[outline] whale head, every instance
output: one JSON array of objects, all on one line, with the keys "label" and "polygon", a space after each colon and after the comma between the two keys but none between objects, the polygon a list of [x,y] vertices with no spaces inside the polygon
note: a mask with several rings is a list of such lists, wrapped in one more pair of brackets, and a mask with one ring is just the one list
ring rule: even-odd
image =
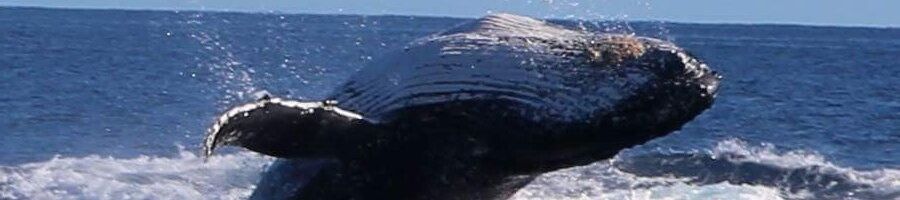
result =
[{"label": "whale head", "polygon": [[617,86],[617,92],[629,94],[617,100],[613,108],[597,114],[602,116],[597,121],[613,129],[625,132],[648,133],[647,137],[654,137],[666,134],[677,129],[710,107],[718,93],[721,75],[695,56],[670,42],[651,38],[623,35],[606,35],[602,34],[588,41],[585,50],[586,65],[617,77],[625,83]]}]

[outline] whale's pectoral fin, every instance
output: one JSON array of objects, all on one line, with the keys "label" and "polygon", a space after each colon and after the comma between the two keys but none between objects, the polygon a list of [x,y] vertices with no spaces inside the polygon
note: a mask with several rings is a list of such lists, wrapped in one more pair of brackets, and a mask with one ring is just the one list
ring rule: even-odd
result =
[{"label": "whale's pectoral fin", "polygon": [[303,102],[273,98],[263,98],[258,101],[233,108],[222,115],[209,130],[204,146],[204,154],[209,157],[216,147],[222,145],[238,146],[267,155],[278,157],[326,157],[330,155],[336,136],[333,134],[341,134],[355,127],[368,125],[361,115],[339,108],[331,101]]}]

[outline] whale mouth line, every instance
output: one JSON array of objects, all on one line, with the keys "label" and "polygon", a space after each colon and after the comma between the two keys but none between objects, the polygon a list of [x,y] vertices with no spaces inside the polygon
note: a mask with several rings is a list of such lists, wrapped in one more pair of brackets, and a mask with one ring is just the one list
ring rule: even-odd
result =
[{"label": "whale mouth line", "polygon": [[[361,120],[365,118],[362,115],[348,110],[343,109],[337,106],[338,102],[333,100],[317,101],[299,101],[277,98],[273,98],[266,96],[265,98],[261,98],[257,101],[232,108],[220,115],[215,122],[207,131],[202,154],[207,159],[213,155],[215,149],[220,145],[234,142],[238,139],[230,136],[242,131],[237,130],[222,131],[224,128],[234,121],[251,117],[251,112],[275,106],[279,106],[297,110],[300,114],[305,115],[313,114],[319,111],[331,112],[351,120]],[[269,114],[267,110],[264,114]]]}]

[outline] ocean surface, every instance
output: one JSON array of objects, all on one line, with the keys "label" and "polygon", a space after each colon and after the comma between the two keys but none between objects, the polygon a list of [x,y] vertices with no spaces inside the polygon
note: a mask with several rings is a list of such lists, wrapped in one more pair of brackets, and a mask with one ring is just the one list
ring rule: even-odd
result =
[{"label": "ocean surface", "polygon": [[[155,11],[69,10],[0,7],[0,199],[238,199],[248,197],[271,158],[233,148],[204,162],[199,150],[202,138],[216,116],[229,107],[255,99],[261,91],[295,99],[320,98],[373,59],[412,40],[450,27],[469,19],[429,17],[267,14]],[[558,22],[596,32],[625,32],[668,39],[696,54],[725,76],[716,105],[675,133],[628,150],[613,159],[545,174],[514,196],[518,199],[900,199],[900,29],[796,26],[792,25],[723,25],[650,22]]]}]

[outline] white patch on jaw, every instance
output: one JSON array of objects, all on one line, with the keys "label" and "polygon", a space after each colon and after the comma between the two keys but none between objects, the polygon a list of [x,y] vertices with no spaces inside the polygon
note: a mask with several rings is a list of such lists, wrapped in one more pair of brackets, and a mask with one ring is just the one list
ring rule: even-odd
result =
[{"label": "white patch on jaw", "polygon": [[262,108],[270,104],[275,104],[300,110],[304,110],[307,115],[314,112],[316,108],[321,108],[330,111],[334,111],[335,113],[353,120],[359,120],[364,119],[362,115],[339,108],[336,101],[331,100],[316,102],[303,102],[291,100],[285,100],[278,98],[272,98],[242,105],[233,108],[222,114],[208,131],[204,144],[204,153],[207,157],[211,155],[217,138],[222,127],[229,122],[230,119],[241,114],[245,117],[249,116],[249,112],[256,109]]}]

